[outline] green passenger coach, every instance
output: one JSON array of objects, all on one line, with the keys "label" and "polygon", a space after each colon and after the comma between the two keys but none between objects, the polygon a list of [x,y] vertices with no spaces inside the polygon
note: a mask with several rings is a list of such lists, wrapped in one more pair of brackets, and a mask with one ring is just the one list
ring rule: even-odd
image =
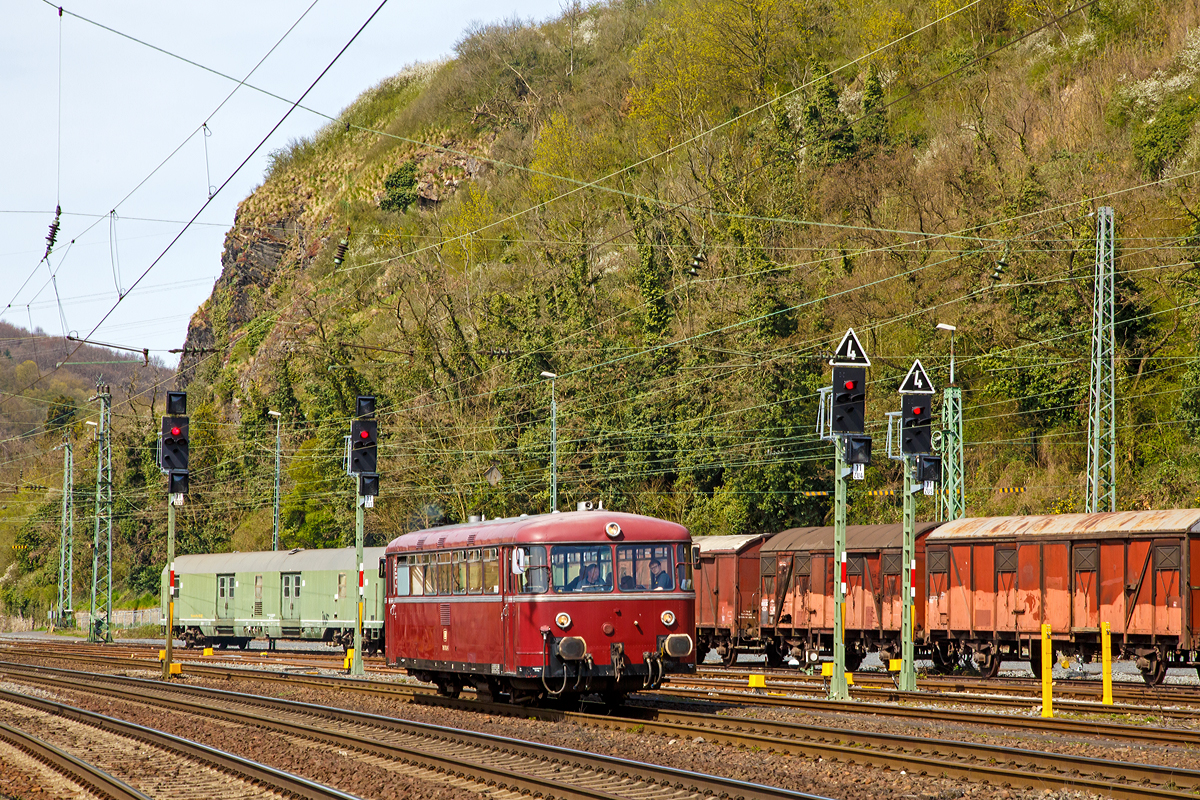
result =
[{"label": "green passenger coach", "polygon": [[[236,645],[245,649],[254,638],[267,638],[270,647],[276,639],[322,641],[342,648],[352,646],[357,609],[357,567],[354,548],[182,555],[174,563],[177,592],[174,613],[174,637],[189,647]],[[384,587],[376,575],[385,547],[364,548],[364,582],[363,633],[364,651],[370,653],[382,649],[384,609]],[[167,616],[169,569],[163,569],[160,594],[164,628]]]}]

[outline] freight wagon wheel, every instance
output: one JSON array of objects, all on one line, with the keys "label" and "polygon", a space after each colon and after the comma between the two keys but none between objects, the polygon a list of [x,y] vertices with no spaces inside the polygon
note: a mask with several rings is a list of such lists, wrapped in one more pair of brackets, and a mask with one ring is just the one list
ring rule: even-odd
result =
[{"label": "freight wagon wheel", "polygon": [[1042,660],[1040,652],[1038,652],[1035,657],[1030,659],[1030,664],[1031,670],[1035,679],[1040,679],[1042,676]]},{"label": "freight wagon wheel", "polygon": [[739,652],[737,648],[729,647],[722,658],[722,664],[726,667],[731,667],[738,661]]},{"label": "freight wagon wheel", "polygon": [[778,668],[782,666],[785,660],[784,655],[781,649],[773,643],[768,643],[765,648],[766,665],[771,668]]},{"label": "freight wagon wheel", "polygon": [[992,654],[988,660],[981,664],[977,664],[978,671],[981,678],[990,680],[996,678],[999,672],[1002,662],[998,654]]},{"label": "freight wagon wheel", "polygon": [[1143,679],[1148,686],[1156,686],[1162,684],[1165,679],[1167,668],[1166,660],[1162,658],[1156,658],[1153,663],[1152,667],[1148,670],[1142,670],[1141,673]]},{"label": "freight wagon wheel", "polygon": [[862,653],[847,651],[844,658],[845,670],[848,672],[856,672],[860,667],[864,657]]}]

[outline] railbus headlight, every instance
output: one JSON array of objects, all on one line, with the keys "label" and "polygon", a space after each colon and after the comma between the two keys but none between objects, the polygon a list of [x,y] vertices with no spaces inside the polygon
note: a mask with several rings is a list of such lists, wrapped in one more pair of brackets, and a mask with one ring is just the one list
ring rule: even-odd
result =
[{"label": "railbus headlight", "polygon": [[666,610],[662,612],[660,619],[665,626],[670,627],[674,625],[676,621],[676,616],[671,610]]},{"label": "railbus headlight", "polygon": [[556,623],[559,628],[565,630],[571,627],[572,621],[568,613],[564,612],[561,612],[556,615],[555,620]]}]

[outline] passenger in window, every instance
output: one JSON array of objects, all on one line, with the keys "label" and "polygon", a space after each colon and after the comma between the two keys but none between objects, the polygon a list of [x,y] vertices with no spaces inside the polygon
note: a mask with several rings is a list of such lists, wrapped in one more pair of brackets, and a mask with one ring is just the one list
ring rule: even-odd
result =
[{"label": "passenger in window", "polygon": [[632,575],[625,575],[621,577],[619,584],[622,591],[633,591],[638,588]]},{"label": "passenger in window", "polygon": [[590,591],[603,590],[608,588],[600,576],[600,566],[596,563],[591,563],[586,566],[579,576],[572,580],[566,587],[568,591]]},{"label": "passenger in window", "polygon": [[657,559],[651,560],[649,567],[651,575],[651,588],[655,590],[665,589],[668,590],[673,588],[671,577],[664,569],[662,563]]}]

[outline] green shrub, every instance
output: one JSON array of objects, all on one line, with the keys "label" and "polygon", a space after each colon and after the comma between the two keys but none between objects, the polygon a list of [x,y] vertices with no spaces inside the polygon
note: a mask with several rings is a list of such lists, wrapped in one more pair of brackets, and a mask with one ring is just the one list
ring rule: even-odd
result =
[{"label": "green shrub", "polygon": [[386,195],[380,204],[381,210],[403,212],[416,202],[418,196],[417,189],[417,165],[415,161],[407,161],[386,177],[384,184]]}]

